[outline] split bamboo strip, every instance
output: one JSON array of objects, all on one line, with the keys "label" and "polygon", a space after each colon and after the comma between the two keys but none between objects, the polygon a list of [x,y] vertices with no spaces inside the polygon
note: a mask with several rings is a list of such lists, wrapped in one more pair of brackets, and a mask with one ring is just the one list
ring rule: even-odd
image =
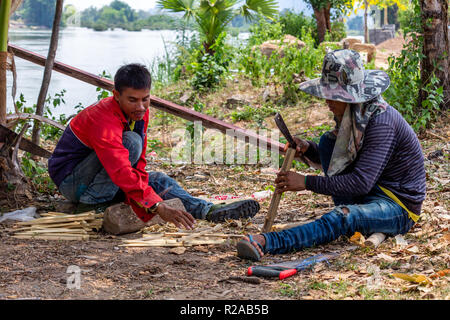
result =
[{"label": "split bamboo strip", "polygon": [[67,215],[67,214],[59,212],[46,212],[48,213],[44,213],[40,214],[41,217],[56,216],[63,216]]},{"label": "split bamboo strip", "polygon": [[82,226],[83,225],[79,222],[73,222],[71,223],[49,224],[32,225],[19,228],[13,230],[15,231],[30,230],[34,229],[49,228],[57,228],[61,227],[70,228],[81,228]]},{"label": "split bamboo strip", "polygon": [[20,232],[21,234],[26,233],[71,233],[78,233],[87,234],[87,231],[83,229],[77,229],[59,228],[35,228],[37,229],[28,230]]},{"label": "split bamboo strip", "polygon": [[[234,234],[216,233],[206,233],[202,235],[205,237],[212,237],[231,238],[242,238],[243,236],[244,235]],[[180,237],[191,234],[189,233],[164,233],[165,236],[169,236],[169,237],[173,236],[177,237],[178,236]],[[146,237],[145,234],[144,237]]]},{"label": "split bamboo strip", "polygon": [[184,246],[189,246],[202,245],[217,244],[221,244],[226,242],[226,239],[215,240],[201,239],[191,239],[193,240],[183,242]]},{"label": "split bamboo strip", "polygon": [[19,239],[28,239],[47,240],[87,240],[89,239],[89,235],[73,235],[69,234],[57,235],[51,235],[45,234],[47,235],[35,235],[37,236],[31,235],[13,235],[12,237]]},{"label": "split bamboo strip", "polygon": [[205,234],[209,232],[213,232],[218,230],[218,229],[222,227],[220,224],[219,224],[214,227],[215,228],[205,230],[198,232],[192,234],[187,236],[183,236],[180,240],[185,241],[187,241],[191,239],[196,238]]},{"label": "split bamboo strip", "polygon": [[66,221],[78,221],[89,220],[93,220],[99,216],[95,215],[87,217],[85,216],[70,215],[72,216],[58,217],[49,217],[39,218],[34,220],[21,222],[17,223],[19,225],[31,225],[35,224],[52,223],[56,223]]},{"label": "split bamboo strip", "polygon": [[174,247],[185,246],[183,247],[199,245],[220,244],[225,243],[226,239],[215,240],[213,239],[194,239],[187,241],[177,242],[179,241],[170,241],[171,239],[163,240],[165,239],[156,239],[149,241],[142,241],[140,239],[136,240],[124,240],[125,243],[118,246],[141,247]]}]

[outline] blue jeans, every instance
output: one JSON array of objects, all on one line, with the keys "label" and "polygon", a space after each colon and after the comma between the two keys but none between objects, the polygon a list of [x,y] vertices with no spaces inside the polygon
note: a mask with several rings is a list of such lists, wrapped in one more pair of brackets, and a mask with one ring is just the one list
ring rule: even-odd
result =
[{"label": "blue jeans", "polygon": [[[103,167],[95,152],[94,151],[76,166],[70,175],[66,177],[59,187],[61,194],[66,198],[74,203],[97,204],[113,200],[120,190],[118,186],[113,183],[106,171]],[[203,220],[213,204],[202,199],[196,198],[192,196],[181,187],[176,181],[165,174],[160,172],[149,172],[149,184],[157,194],[159,194],[170,188],[161,198],[164,200],[175,198],[179,198],[183,203],[187,211],[195,218]],[[135,166],[141,155],[142,149],[142,139],[136,132],[128,131],[123,133],[123,145],[129,152],[129,159],[132,166]]]},{"label": "blue jeans", "polygon": [[[336,207],[331,211],[320,218],[310,223],[278,232],[272,232],[263,234],[266,240],[265,251],[272,254],[278,254],[285,253],[330,242],[337,239],[342,235],[351,236],[357,231],[366,236],[378,232],[391,236],[407,233],[414,224],[414,221],[408,217],[408,213],[390,198],[380,189],[376,186],[370,191],[368,195],[356,197],[333,197]],[[323,168],[326,175],[335,141],[328,135],[322,135],[319,145],[319,152]],[[343,212],[343,208],[348,208],[348,213]]]}]

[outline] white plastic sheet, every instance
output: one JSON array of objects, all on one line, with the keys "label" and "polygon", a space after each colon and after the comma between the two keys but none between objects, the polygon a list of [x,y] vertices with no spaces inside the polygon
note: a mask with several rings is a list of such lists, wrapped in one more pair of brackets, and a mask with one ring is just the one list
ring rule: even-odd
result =
[{"label": "white plastic sheet", "polygon": [[11,219],[9,220],[24,221],[29,221],[35,219],[37,216],[36,211],[36,207],[29,207],[24,209],[18,210],[11,212],[3,214],[5,215],[0,216],[0,223],[1,223],[6,220]]}]

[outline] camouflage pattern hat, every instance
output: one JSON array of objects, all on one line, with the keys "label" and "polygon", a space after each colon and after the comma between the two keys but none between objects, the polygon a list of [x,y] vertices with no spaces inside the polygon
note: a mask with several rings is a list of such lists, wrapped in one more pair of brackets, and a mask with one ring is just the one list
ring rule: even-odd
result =
[{"label": "camouflage pattern hat", "polygon": [[324,58],[322,73],[322,77],[304,82],[300,84],[300,90],[312,95],[329,100],[351,103],[362,103],[371,100],[382,93],[389,87],[390,81],[389,76],[384,72],[380,70],[364,70],[362,61],[358,52],[352,50],[345,49],[341,50],[337,50],[327,53]]}]

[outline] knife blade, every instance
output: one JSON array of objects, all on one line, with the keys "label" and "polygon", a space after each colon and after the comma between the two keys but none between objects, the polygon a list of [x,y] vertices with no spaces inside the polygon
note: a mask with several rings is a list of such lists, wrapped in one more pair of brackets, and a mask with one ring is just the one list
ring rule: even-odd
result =
[{"label": "knife blade", "polygon": [[289,144],[289,147],[295,149],[296,149],[297,145],[294,140],[282,117],[280,113],[277,113],[274,119],[277,126],[280,131],[286,139]]}]

